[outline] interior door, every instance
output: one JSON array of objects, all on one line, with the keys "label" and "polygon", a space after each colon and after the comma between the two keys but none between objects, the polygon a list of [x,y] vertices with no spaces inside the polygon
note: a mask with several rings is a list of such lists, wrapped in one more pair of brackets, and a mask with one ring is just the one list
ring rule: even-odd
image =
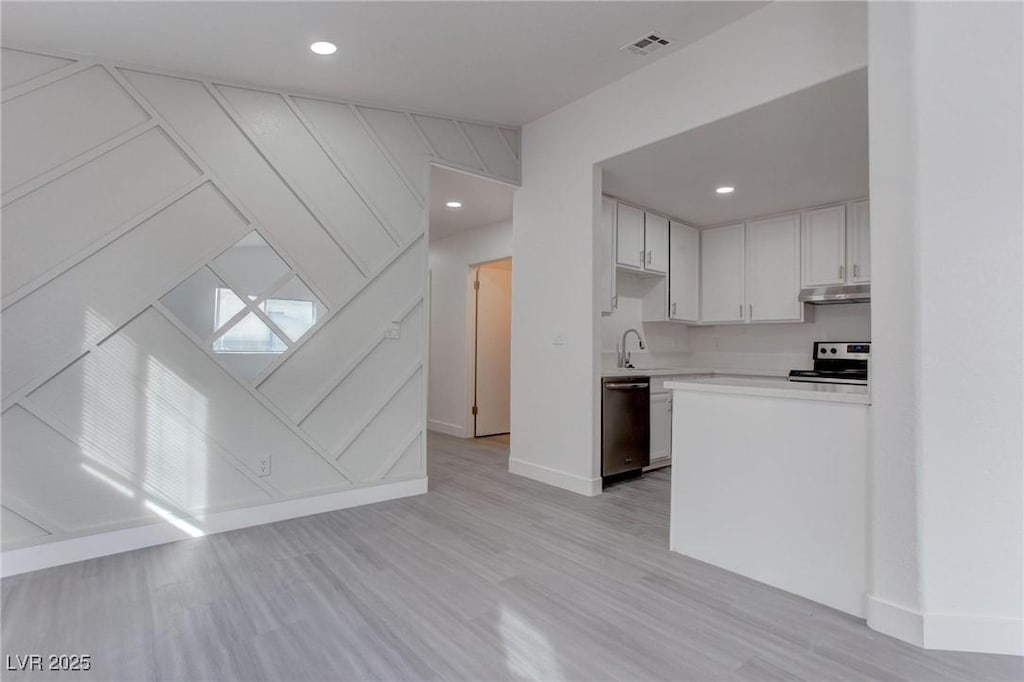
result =
[{"label": "interior door", "polygon": [[510,427],[511,290],[512,282],[511,259],[478,266],[476,273],[475,394],[474,435],[478,437],[509,433]]}]

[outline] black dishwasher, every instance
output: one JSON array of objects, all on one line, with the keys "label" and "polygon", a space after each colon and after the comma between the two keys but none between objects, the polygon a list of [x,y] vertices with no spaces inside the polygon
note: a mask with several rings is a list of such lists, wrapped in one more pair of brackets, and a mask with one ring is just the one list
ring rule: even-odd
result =
[{"label": "black dishwasher", "polygon": [[626,478],[639,475],[650,460],[650,381],[648,377],[620,377],[602,379],[602,478],[605,485]]}]

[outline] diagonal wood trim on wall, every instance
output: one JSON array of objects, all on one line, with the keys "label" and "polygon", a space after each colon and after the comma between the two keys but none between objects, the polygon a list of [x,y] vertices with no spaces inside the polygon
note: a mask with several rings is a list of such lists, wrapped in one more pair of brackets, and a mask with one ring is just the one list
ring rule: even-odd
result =
[{"label": "diagonal wood trim on wall", "polygon": [[79,58],[3,47],[3,176],[2,383],[3,549],[28,547],[142,524],[169,523],[186,535],[203,533],[205,515],[425,476],[426,246],[428,164],[434,162],[514,182],[519,176],[518,131],[418,113],[396,111]]}]

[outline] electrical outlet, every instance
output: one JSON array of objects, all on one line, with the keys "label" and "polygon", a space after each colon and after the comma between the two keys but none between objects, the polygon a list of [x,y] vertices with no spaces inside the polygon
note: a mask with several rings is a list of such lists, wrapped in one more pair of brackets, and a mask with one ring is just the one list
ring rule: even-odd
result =
[{"label": "electrical outlet", "polygon": [[390,339],[400,339],[401,330],[401,326],[399,322],[392,322],[389,328],[385,333],[385,338]]},{"label": "electrical outlet", "polygon": [[258,476],[265,477],[269,476],[271,472],[271,455],[266,455],[256,460],[256,472]]}]

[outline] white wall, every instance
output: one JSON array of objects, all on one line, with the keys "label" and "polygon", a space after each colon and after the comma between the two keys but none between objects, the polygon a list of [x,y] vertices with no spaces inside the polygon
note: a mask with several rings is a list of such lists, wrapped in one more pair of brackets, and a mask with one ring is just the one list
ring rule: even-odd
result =
[{"label": "white wall", "polygon": [[[854,3],[774,3],[707,37],[524,127],[523,136],[523,185],[515,196],[515,227],[513,367],[530,367],[529,381],[512,376],[512,429],[515,434],[510,470],[585,494],[600,492],[598,445],[598,378],[600,370],[601,329],[596,309],[593,244],[600,181],[592,166],[606,159],[866,66],[865,7]],[[655,102],[658,106],[638,106],[637,102]]]},{"label": "white wall", "polygon": [[[5,49],[3,57],[3,466],[4,572],[10,573],[183,537],[425,491],[425,474],[425,182],[430,161],[442,161],[405,113],[292,96],[76,59]],[[248,294],[319,302],[316,326],[288,341],[285,352],[236,355],[213,352],[214,333],[185,304],[176,307],[168,292],[189,290],[213,300],[195,278],[216,283],[216,275],[245,301]],[[232,258],[217,256],[256,230],[270,246],[257,266],[233,279]],[[508,156],[494,167],[515,163],[514,151],[502,143],[491,147]],[[397,320],[402,338],[385,341],[383,333]],[[277,325],[254,303],[247,314]],[[271,456],[270,472],[258,474],[263,457]],[[484,126],[485,134],[500,140],[502,131]],[[456,121],[438,119],[439,124],[457,132]]]},{"label": "white wall", "polygon": [[512,224],[510,220],[462,232],[447,238],[430,242],[429,259],[431,275],[430,366],[428,405],[428,429],[464,438],[472,437],[471,335],[472,305],[473,299],[470,284],[472,266],[482,263],[512,256]]},{"label": "white wall", "polygon": [[1022,227],[1024,223],[1022,123],[1024,116],[1024,11],[1019,3],[870,5],[872,251],[874,308],[872,567],[869,625],[926,647],[1022,654],[1024,650],[1024,535],[1022,355]]}]

